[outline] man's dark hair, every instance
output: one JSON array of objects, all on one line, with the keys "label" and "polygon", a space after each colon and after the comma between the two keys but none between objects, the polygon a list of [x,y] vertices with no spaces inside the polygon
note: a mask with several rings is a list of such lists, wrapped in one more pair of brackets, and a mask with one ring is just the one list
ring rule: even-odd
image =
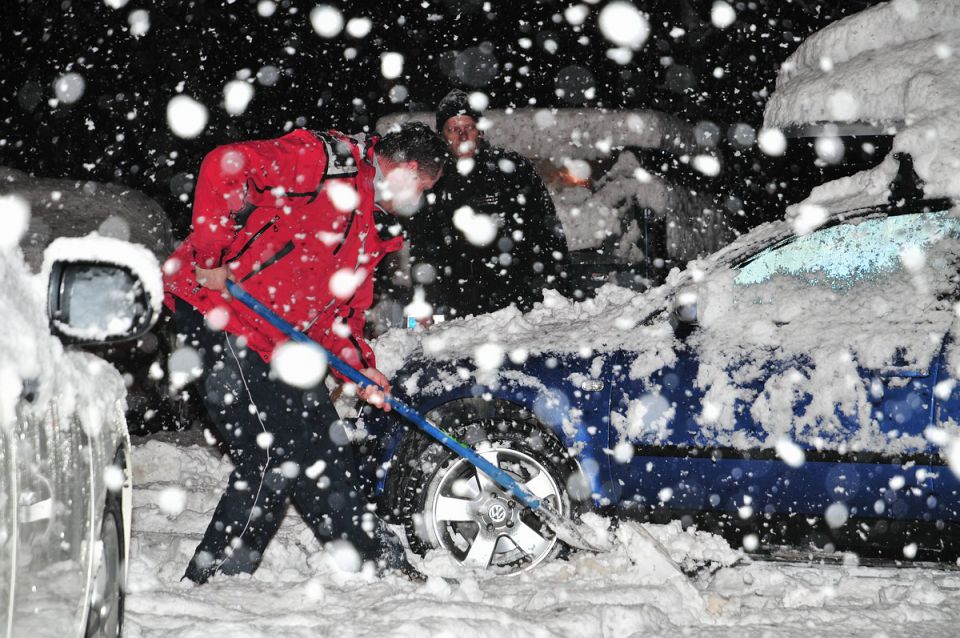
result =
[{"label": "man's dark hair", "polygon": [[428,126],[419,122],[411,122],[400,125],[399,130],[388,133],[382,137],[376,146],[376,153],[395,162],[416,161],[420,167],[432,175],[436,175],[442,169],[448,158],[448,147],[442,137]]}]

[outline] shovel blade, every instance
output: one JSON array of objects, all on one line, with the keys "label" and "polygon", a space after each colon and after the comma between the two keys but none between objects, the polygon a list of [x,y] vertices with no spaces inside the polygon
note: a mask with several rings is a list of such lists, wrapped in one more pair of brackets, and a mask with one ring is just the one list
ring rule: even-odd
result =
[{"label": "shovel blade", "polygon": [[540,507],[536,508],[534,512],[557,536],[561,541],[568,545],[582,550],[600,553],[611,551],[614,546],[614,538],[612,534],[606,531],[599,532],[585,525],[578,525],[571,520],[562,516],[545,503],[541,503]]}]

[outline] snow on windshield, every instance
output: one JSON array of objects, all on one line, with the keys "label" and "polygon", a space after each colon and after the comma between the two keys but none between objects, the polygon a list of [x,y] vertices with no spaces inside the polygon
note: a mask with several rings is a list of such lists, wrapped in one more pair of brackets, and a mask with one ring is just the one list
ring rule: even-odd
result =
[{"label": "snow on windshield", "polygon": [[956,72],[955,51],[960,50],[960,4],[952,0],[927,0],[923,2],[888,2],[837,21],[807,39],[782,66],[775,91],[765,107],[765,127],[777,127],[820,122],[874,121],[883,124],[904,123],[897,132],[890,155],[875,168],[815,188],[806,201],[840,209],[886,201],[890,182],[898,169],[893,154],[902,151],[913,155],[918,176],[925,181],[924,192],[929,197],[960,196],[960,179],[956,169],[960,156],[960,77]]}]

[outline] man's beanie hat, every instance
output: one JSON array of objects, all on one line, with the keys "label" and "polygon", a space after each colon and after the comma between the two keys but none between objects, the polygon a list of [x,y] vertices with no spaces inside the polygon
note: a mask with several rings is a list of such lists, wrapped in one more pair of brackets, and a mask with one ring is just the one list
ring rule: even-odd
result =
[{"label": "man's beanie hat", "polygon": [[479,112],[470,107],[468,95],[460,89],[454,89],[447,94],[440,102],[437,107],[436,116],[436,130],[441,133],[444,125],[448,119],[461,115],[466,115],[478,121],[481,117]]}]

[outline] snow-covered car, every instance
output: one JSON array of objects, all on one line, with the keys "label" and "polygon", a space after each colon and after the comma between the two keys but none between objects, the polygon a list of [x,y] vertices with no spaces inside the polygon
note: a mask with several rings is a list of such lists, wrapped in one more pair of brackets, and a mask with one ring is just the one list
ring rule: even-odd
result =
[{"label": "snow-covered car", "polygon": [[[512,309],[438,325],[423,333],[395,330],[380,338],[377,348],[381,369],[393,374],[395,392],[570,517],[587,510],[695,523],[759,551],[783,544],[858,549],[862,555],[932,558],[956,554],[960,514],[960,388],[960,345],[956,341],[960,216],[950,200],[929,200],[830,213],[818,207],[801,207],[787,220],[764,224],[708,258],[672,272],[666,285],[641,293],[606,285],[595,299],[575,303],[552,293],[525,316]],[[558,550],[552,534],[466,462],[388,414],[366,418],[367,475],[384,511],[405,526],[410,544],[417,552],[440,546],[465,563],[508,573],[532,567]]]},{"label": "snow-covered car", "polygon": [[108,362],[87,352],[63,345],[113,342],[134,339],[146,333],[158,318],[161,286],[158,266],[150,251],[121,240],[99,237],[56,239],[46,249],[39,274],[29,272],[17,240],[26,230],[30,207],[25,199],[5,195],[0,202],[9,235],[0,243],[0,395],[0,605],[0,636],[118,636],[122,626],[123,594],[130,535],[131,489],[130,444],[125,421],[126,393],[122,376]]},{"label": "snow-covered car", "polygon": [[[10,169],[0,168],[0,194],[22,198],[30,205],[29,225],[20,242],[27,266],[35,273],[41,268],[44,251],[51,242],[60,237],[84,237],[91,233],[143,246],[161,263],[172,251],[173,242],[170,222],[165,212],[157,203],[138,191],[121,185],[69,179],[35,178]],[[157,321],[151,329],[136,339],[76,344],[108,361],[124,375],[127,387],[127,420],[135,433],[176,427],[185,405],[168,388],[167,360],[174,340],[172,327],[165,321]]]}]

